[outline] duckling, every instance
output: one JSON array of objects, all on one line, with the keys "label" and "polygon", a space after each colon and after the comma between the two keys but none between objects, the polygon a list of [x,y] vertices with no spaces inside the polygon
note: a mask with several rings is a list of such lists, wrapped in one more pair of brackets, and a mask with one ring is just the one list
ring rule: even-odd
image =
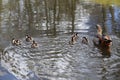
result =
[{"label": "duckling", "polygon": [[16,42],[15,38],[12,38],[12,44],[14,45]]},{"label": "duckling", "polygon": [[88,40],[87,37],[82,37],[82,43],[84,44],[88,44]]},{"label": "duckling", "polygon": [[74,33],[73,36],[75,37],[75,41],[77,41],[79,37],[78,34],[79,33]]},{"label": "duckling", "polygon": [[76,43],[76,38],[74,34],[71,38],[71,41],[69,41],[69,44],[73,44],[72,45]]},{"label": "duckling", "polygon": [[12,40],[12,44],[17,46],[20,45],[21,45],[21,41],[17,39],[13,38]]},{"label": "duckling", "polygon": [[29,42],[33,40],[31,36],[27,35],[26,36],[26,41]]},{"label": "duckling", "polygon": [[33,42],[31,46],[31,48],[37,48],[38,46],[38,45],[33,39]]},{"label": "duckling", "polygon": [[76,43],[78,38],[79,38],[77,34],[79,33],[74,33],[71,38],[71,41],[69,41],[69,44],[75,44]]}]

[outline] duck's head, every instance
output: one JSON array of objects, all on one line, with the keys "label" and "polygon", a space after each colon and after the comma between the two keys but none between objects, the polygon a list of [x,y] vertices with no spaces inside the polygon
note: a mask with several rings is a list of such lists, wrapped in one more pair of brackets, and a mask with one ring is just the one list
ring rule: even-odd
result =
[{"label": "duck's head", "polygon": [[105,46],[110,46],[112,44],[112,40],[104,39],[104,42],[103,42]]},{"label": "duck's head", "polygon": [[101,29],[102,28],[98,23],[96,26],[97,29]]},{"label": "duck's head", "polygon": [[82,43],[87,44],[88,44],[88,41],[87,37],[82,37]]},{"label": "duck's head", "polygon": [[79,33],[75,33],[76,37],[78,34]]},{"label": "duck's head", "polygon": [[84,39],[87,41],[88,41],[87,37],[81,37]]},{"label": "duck's head", "polygon": [[18,38],[17,40],[16,38],[16,42],[19,42]]},{"label": "duck's head", "polygon": [[106,46],[107,44],[108,46],[112,44],[112,40],[111,40],[110,36],[106,35],[103,35],[103,40]]},{"label": "duck's head", "polygon": [[33,42],[34,43],[36,43],[34,39]]},{"label": "duck's head", "polygon": [[11,44],[12,42],[13,46],[16,42],[15,38],[12,38]]},{"label": "duck's head", "polygon": [[26,38],[30,37],[28,36],[30,35],[26,35]]},{"label": "duck's head", "polygon": [[12,40],[15,40],[15,38],[12,38]]}]

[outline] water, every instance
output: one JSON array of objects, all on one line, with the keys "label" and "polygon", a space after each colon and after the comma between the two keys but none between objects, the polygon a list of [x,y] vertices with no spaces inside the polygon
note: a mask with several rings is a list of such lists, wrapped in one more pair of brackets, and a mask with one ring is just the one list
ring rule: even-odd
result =
[{"label": "water", "polygon": [[119,45],[116,44],[112,50],[112,56],[109,58],[103,58],[101,54],[100,53],[99,49],[93,47],[92,41],[91,43],[92,38],[89,38],[89,45],[82,44],[81,41],[81,37],[84,36],[88,37],[88,35],[79,34],[79,39],[77,43],[73,45],[69,45],[68,43],[69,41],[70,35],[66,34],[62,35],[57,36],[59,37],[51,38],[45,37],[37,38],[33,38],[38,42],[39,46],[40,47],[33,49],[34,48],[30,48],[30,43],[24,41],[25,39],[21,40],[23,41],[22,45],[18,46],[11,46],[11,45],[4,50],[2,58],[2,65],[10,72],[14,75],[20,80],[44,80],[80,80],[78,79],[87,80],[96,80],[96,79],[100,80],[104,80],[108,79],[109,80],[113,80],[113,79],[117,80],[120,78],[119,73],[120,67],[119,69],[120,64],[119,60],[120,60],[119,56],[115,48],[118,48]]},{"label": "water", "polygon": [[[41,0],[41,2],[36,0],[38,2],[32,1],[27,1],[19,0],[12,3],[6,1],[3,2],[1,12],[0,10],[1,15],[0,40],[1,59],[0,76],[0,80],[9,80],[9,78],[13,78],[10,80],[119,80],[120,78],[120,37],[119,17],[119,13],[120,8],[117,4],[111,7],[110,5],[105,6],[101,6],[100,4],[87,1],[75,0],[77,1],[75,5],[75,10],[71,10],[71,2],[59,0],[59,6],[57,6],[57,15],[56,13],[57,18],[54,23],[54,13],[53,9],[54,9],[52,5],[51,0],[48,1],[46,7],[50,6],[48,10],[49,15],[47,17],[45,14],[45,2]],[[95,33],[96,35],[96,30],[95,25],[97,24],[103,25],[103,32],[109,34],[113,41],[111,53],[111,57],[105,58],[101,55],[101,51],[98,48],[94,47],[92,40],[93,40]],[[33,38],[38,44],[38,48],[31,48],[31,42],[25,42],[25,34],[30,34]],[[71,32],[78,32],[79,39],[74,45],[70,45],[69,43],[71,36]],[[13,37],[20,39],[23,45],[17,46],[13,46],[10,42]],[[88,45],[81,43],[82,39],[84,36],[88,38],[89,43]],[[75,11],[74,15],[68,14],[72,12],[70,11]],[[4,73],[9,74],[4,77]],[[26,6],[23,4],[27,3]],[[48,17],[48,22],[46,21]],[[36,3],[42,4],[40,5]],[[8,4],[9,6],[5,5]],[[45,24],[48,23],[48,25]]]}]

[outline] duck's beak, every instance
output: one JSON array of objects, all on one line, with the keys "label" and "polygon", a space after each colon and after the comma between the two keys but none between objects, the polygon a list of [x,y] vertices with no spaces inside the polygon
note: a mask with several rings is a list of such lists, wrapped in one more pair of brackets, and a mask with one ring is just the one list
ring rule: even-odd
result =
[{"label": "duck's beak", "polygon": [[109,45],[107,46],[111,45],[112,40],[106,40],[105,43],[105,45]]},{"label": "duck's beak", "polygon": [[112,42],[112,40],[106,40],[106,43],[108,43]]}]

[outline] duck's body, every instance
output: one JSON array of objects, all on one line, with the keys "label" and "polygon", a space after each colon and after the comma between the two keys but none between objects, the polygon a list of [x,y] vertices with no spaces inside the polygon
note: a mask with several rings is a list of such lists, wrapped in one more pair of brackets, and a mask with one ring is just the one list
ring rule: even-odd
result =
[{"label": "duck's body", "polygon": [[26,41],[29,42],[33,40],[31,36],[27,35],[26,36]]},{"label": "duck's body", "polygon": [[76,42],[76,37],[72,36],[71,39],[71,41],[69,41],[69,44],[75,44]]},{"label": "duck's body", "polygon": [[12,40],[12,44],[17,46],[20,45],[21,45],[21,41],[17,39],[13,38]]},{"label": "duck's body", "polygon": [[102,54],[102,55],[109,56],[110,56],[111,52],[111,49],[112,41],[109,35],[103,35],[102,32],[102,27],[99,25],[95,26],[97,27],[97,33],[96,38],[93,39],[93,42],[95,46],[96,46],[101,50]]},{"label": "duck's body", "polygon": [[82,43],[84,44],[88,44],[88,39],[86,37],[82,37]]},{"label": "duck's body", "polygon": [[33,42],[31,46],[31,48],[37,48],[38,46],[38,45],[33,39]]}]

